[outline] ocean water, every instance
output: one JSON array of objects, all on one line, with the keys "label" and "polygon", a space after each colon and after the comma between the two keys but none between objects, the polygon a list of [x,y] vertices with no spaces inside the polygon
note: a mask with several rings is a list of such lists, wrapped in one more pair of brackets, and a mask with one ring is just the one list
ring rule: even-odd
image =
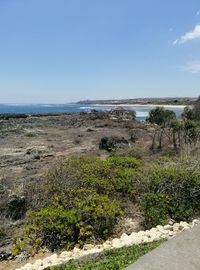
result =
[{"label": "ocean water", "polygon": [[[136,116],[137,120],[145,120],[148,116],[151,109],[156,107],[158,105],[139,105],[127,104],[115,105],[111,104],[109,105],[91,104],[93,105],[83,104],[70,103],[68,104],[14,104],[0,104],[0,113],[25,113],[29,114],[34,113],[49,113],[70,112],[87,112],[93,110],[93,109],[98,110],[110,110],[119,106],[125,108],[123,109],[135,110],[136,112]],[[184,106],[180,106],[170,105],[169,106],[165,106],[167,110],[168,109],[173,110],[176,114],[179,118],[184,109]]]}]

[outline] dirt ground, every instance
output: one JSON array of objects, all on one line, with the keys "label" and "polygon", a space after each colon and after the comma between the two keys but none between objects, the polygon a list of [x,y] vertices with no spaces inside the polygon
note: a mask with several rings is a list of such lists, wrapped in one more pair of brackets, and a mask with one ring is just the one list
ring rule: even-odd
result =
[{"label": "dirt ground", "polygon": [[20,192],[24,181],[36,178],[43,174],[46,169],[48,169],[51,164],[72,154],[79,153],[94,153],[98,155],[105,155],[104,151],[99,151],[99,143],[101,138],[107,136],[121,136],[130,141],[132,132],[137,132],[137,145],[142,145],[150,143],[151,139],[151,132],[142,124],[132,121],[122,121],[106,119],[96,119],[95,114],[85,114],[75,113],[74,114],[55,116],[37,117],[32,117],[25,119],[16,119],[4,120],[0,122],[0,184],[6,185],[14,192]]}]

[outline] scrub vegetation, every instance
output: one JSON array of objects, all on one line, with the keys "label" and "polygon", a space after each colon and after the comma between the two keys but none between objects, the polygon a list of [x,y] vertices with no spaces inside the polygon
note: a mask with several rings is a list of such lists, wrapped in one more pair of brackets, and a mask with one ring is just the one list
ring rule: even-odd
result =
[{"label": "scrub vegetation", "polygon": [[[137,138],[136,129],[132,130],[131,126],[133,122],[129,122],[130,136],[134,138],[134,142],[128,147],[118,147],[107,150],[99,150],[103,155],[92,153],[82,153],[71,155],[51,166],[36,185],[30,182],[24,184],[24,194],[28,197],[27,208],[24,218],[14,231],[12,250],[13,257],[25,252],[28,256],[33,255],[41,250],[47,249],[51,251],[69,250],[75,247],[81,248],[86,243],[100,243],[116,235],[114,229],[119,219],[123,219],[130,215],[135,216],[139,214],[141,218],[141,225],[145,229],[153,226],[166,224],[170,218],[176,221],[189,221],[193,218],[199,216],[200,210],[200,165],[199,152],[200,126],[198,110],[200,106],[200,99],[198,99],[193,107],[186,108],[181,119],[177,119],[174,113],[161,107],[156,108],[151,111],[146,123],[140,124],[147,129],[151,129],[151,141],[148,148],[136,145]],[[133,257],[127,259],[130,263],[135,257],[134,252],[141,248],[141,254],[155,244],[150,244],[137,247],[132,247],[106,253],[101,258],[101,262],[95,261],[91,262],[97,269],[101,269],[101,263],[108,263],[108,269],[122,269],[126,264],[124,252],[128,254],[133,248]],[[72,262],[58,269],[76,269],[72,267],[79,267],[79,263]],[[92,269],[89,262],[81,264],[79,269]],[[6,229],[0,226],[0,239],[6,237]],[[116,265],[112,262],[116,256]],[[90,128],[89,133],[95,132]]]}]

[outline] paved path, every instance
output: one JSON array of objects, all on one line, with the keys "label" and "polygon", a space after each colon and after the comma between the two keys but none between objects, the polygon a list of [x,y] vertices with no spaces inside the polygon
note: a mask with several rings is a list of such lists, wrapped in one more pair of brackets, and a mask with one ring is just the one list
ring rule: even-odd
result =
[{"label": "paved path", "polygon": [[141,258],[136,262],[132,265],[125,269],[128,270],[200,270],[200,225],[196,225],[195,227],[190,230],[185,231],[181,233],[174,238],[168,241],[152,251]]}]

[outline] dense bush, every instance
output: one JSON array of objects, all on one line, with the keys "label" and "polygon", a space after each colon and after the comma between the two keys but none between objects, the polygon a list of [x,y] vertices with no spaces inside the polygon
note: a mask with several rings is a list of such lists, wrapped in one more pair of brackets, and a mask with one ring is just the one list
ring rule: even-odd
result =
[{"label": "dense bush", "polygon": [[52,250],[57,249],[64,248],[68,249],[77,244],[81,245],[89,239],[104,239],[111,233],[117,217],[122,213],[120,202],[124,196],[129,196],[134,190],[132,183],[132,176],[136,170],[140,167],[140,161],[132,157],[111,157],[105,160],[93,157],[86,156],[78,158],[73,157],[62,162],[48,172],[41,187],[43,197],[47,198],[43,203],[42,208],[37,211],[32,212],[28,215],[27,224],[24,234],[23,241],[30,246],[37,250],[38,247],[43,246],[47,247]]},{"label": "dense bush", "polygon": [[169,203],[169,199],[165,194],[159,193],[145,193],[141,198],[140,204],[141,208],[144,212],[145,218],[145,222],[147,227],[152,227],[158,225],[158,224],[163,225],[167,223],[168,213]]},{"label": "dense bush", "polygon": [[165,222],[168,218],[172,218],[178,221],[190,219],[194,214],[200,210],[199,200],[200,200],[200,167],[198,163],[191,165],[181,162],[179,164],[173,163],[164,166],[154,166],[147,170],[146,175],[142,175],[140,182],[140,187],[144,186],[141,193],[140,201],[141,207],[144,211],[144,215],[146,223],[149,226]]},{"label": "dense bush", "polygon": [[131,177],[134,173],[140,166],[140,161],[135,158],[131,157],[111,157],[105,160],[102,160],[98,158],[85,156],[86,157],[75,158],[71,158],[64,161],[55,168],[48,173],[46,177],[47,181],[48,191],[52,195],[60,192],[65,188],[91,188],[96,190],[98,194],[109,194],[113,193],[118,192],[125,194],[129,193],[133,187],[131,185]]},{"label": "dense bush", "polygon": [[47,247],[52,250],[57,249],[68,249],[76,245],[82,246],[86,241],[100,240],[104,239],[110,235],[118,216],[122,214],[131,200],[132,206],[139,205],[143,213],[146,227],[155,226],[159,224],[165,224],[169,218],[175,219],[177,221],[184,220],[188,220],[200,211],[200,163],[193,159],[159,158],[155,164],[149,159],[148,163],[143,161],[143,166],[141,169],[141,161],[131,156],[120,156],[114,155],[104,160],[92,156],[73,157],[65,160],[49,171],[44,178],[40,186],[40,192],[43,198],[43,202],[37,211],[30,212],[27,218],[27,224],[22,239],[16,241],[15,255],[26,246],[31,246],[34,251],[42,247]]},{"label": "dense bush", "polygon": [[75,191],[69,190],[71,196],[62,201],[61,202],[59,197],[52,207],[46,207],[34,212],[30,212],[27,217],[27,224],[24,231],[22,241],[17,240],[15,246],[15,251],[21,251],[25,248],[31,250],[31,252],[37,251],[42,247],[46,247],[51,250],[64,249],[69,249],[78,244],[80,246],[89,239],[104,239],[111,231],[118,215],[121,214],[121,210],[116,201],[111,200],[105,195],[99,195],[91,190],[79,190]]},{"label": "dense bush", "polygon": [[79,221],[79,216],[77,210],[69,210],[67,211],[63,209],[59,208],[55,208],[47,207],[49,208],[44,208],[37,212],[31,213],[28,216],[29,224],[26,226],[25,233],[29,238],[29,244],[36,249],[41,246],[45,246],[53,250],[56,248],[62,248],[71,247],[72,243],[76,243],[78,238],[78,229],[76,225]]}]

